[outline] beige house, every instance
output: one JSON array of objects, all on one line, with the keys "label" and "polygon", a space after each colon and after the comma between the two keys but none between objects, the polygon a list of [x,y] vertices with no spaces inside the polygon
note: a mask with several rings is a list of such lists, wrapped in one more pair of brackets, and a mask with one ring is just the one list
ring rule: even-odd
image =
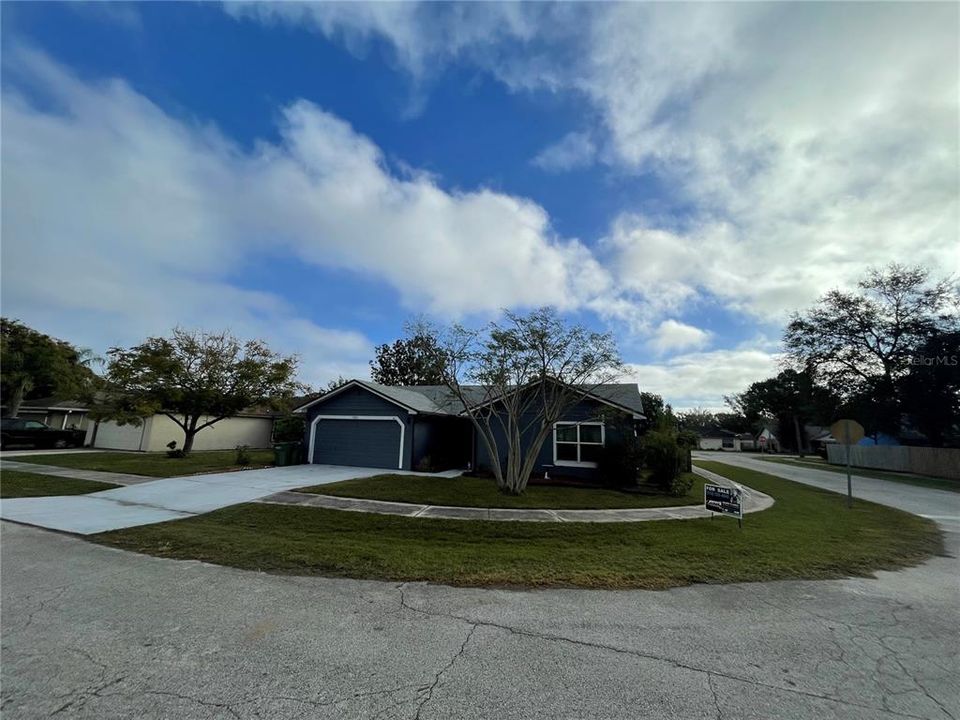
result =
[{"label": "beige house", "polygon": [[[182,447],[184,440],[183,429],[164,414],[156,414],[145,419],[140,426],[120,425],[112,421],[88,422],[85,445],[96,448],[153,452],[167,451],[169,442],[176,441],[178,447]],[[193,449],[197,451],[233,449],[240,444],[255,448],[270,447],[274,416],[269,413],[246,413],[235,417],[225,419],[200,431],[194,438]],[[204,417],[200,421],[201,425],[211,418]]]}]

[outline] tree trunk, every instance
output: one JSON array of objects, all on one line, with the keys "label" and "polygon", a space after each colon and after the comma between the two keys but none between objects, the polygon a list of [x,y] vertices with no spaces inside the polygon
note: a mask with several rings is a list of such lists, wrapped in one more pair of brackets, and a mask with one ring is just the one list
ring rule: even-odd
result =
[{"label": "tree trunk", "polygon": [[194,416],[188,420],[185,416],[185,423],[186,427],[184,428],[185,436],[184,445],[182,449],[184,456],[188,455],[192,450],[195,436],[198,432],[197,427],[199,420],[199,416]]},{"label": "tree trunk", "polygon": [[8,409],[8,417],[18,417],[20,408],[26,393],[29,389],[30,383],[29,379],[23,379],[15,386],[10,398]]},{"label": "tree trunk", "polygon": [[799,421],[797,414],[794,414],[793,417],[796,441],[797,443],[797,450],[800,457],[803,458],[804,456],[804,446],[802,440],[802,436]]}]

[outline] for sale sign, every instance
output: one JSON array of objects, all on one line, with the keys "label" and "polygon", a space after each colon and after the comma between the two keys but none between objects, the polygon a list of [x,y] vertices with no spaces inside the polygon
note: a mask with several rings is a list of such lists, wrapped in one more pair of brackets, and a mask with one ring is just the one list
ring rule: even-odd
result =
[{"label": "for sale sign", "polygon": [[732,515],[742,519],[743,513],[742,509],[743,505],[742,489],[738,486],[728,487],[716,485],[704,484],[704,501],[706,510],[717,513]]}]

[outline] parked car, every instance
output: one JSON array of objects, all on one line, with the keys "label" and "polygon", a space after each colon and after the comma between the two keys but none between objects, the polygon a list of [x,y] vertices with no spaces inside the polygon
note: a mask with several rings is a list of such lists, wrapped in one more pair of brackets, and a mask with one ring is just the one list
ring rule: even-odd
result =
[{"label": "parked car", "polygon": [[65,430],[54,429],[39,421],[16,418],[3,418],[0,422],[0,449],[4,449],[14,446],[28,446],[40,448],[59,448],[78,447],[84,444],[85,432],[81,430],[63,429]]}]

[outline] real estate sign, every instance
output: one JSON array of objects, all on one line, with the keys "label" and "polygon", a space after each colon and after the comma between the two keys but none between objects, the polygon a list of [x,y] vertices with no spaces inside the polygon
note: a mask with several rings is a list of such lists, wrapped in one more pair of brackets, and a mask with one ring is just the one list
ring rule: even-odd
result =
[{"label": "real estate sign", "polygon": [[734,516],[741,520],[743,516],[743,503],[742,490],[739,486],[729,487],[704,484],[704,500],[705,508],[711,512],[730,515]]}]

